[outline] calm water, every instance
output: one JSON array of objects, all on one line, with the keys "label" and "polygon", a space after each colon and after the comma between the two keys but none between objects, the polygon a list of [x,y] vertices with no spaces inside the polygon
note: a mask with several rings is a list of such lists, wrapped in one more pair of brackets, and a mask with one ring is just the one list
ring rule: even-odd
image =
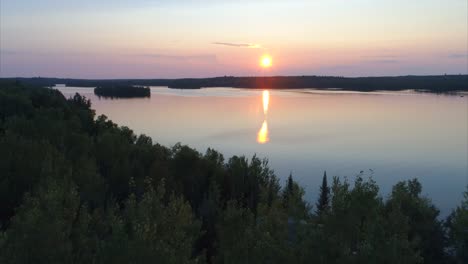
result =
[{"label": "calm water", "polygon": [[143,133],[152,137],[154,141],[169,146],[179,142],[190,145],[203,152],[210,146],[228,156],[244,154],[248,156],[255,154],[268,158],[277,175],[283,180],[291,173],[306,189],[306,199],[315,202],[322,176],[325,169],[329,176],[346,176],[352,179],[361,171],[372,176],[381,187],[382,194],[386,196],[397,181],[416,177],[423,183],[423,192],[431,198],[445,215],[461,201],[463,191],[468,182],[468,97],[427,94],[383,92],[368,93],[348,92],[328,92],[311,90],[278,90],[270,91],[224,88],[212,88],[196,90],[179,90],[153,86],[151,99],[100,99],[93,95],[93,89],[86,88],[60,87],[60,91],[67,97],[77,92],[91,99],[93,107],[98,114],[105,114],[116,123],[130,127],[137,133]]}]

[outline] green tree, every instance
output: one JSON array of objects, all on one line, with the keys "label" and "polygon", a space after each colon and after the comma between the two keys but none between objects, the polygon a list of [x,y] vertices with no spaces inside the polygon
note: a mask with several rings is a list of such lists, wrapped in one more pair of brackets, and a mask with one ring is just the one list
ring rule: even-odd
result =
[{"label": "green tree", "polygon": [[449,234],[450,242],[450,246],[453,251],[456,263],[468,263],[468,185],[467,187],[467,191],[464,192],[464,198],[462,202],[451,214],[448,218]]},{"label": "green tree", "polygon": [[310,208],[309,204],[304,200],[304,196],[305,192],[303,188],[298,185],[293,179],[291,173],[286,181],[286,185],[284,188],[282,193],[283,205],[287,212],[289,217],[294,218],[294,221],[299,220],[304,220],[309,218],[309,214]]},{"label": "green tree", "polygon": [[232,264],[251,263],[287,263],[291,258],[291,251],[288,242],[288,226],[287,215],[284,211],[279,203],[269,206],[261,204],[259,207],[257,217],[248,208],[244,208],[234,201],[229,201],[222,218],[218,225],[219,241],[219,253],[216,259],[216,263],[228,263]]},{"label": "green tree", "polygon": [[[385,215],[383,199],[378,195],[379,189],[375,182],[370,179],[366,182],[360,174],[356,179],[352,189],[346,178],[342,183],[336,176],[333,181],[331,205],[329,213],[325,215],[323,221],[319,224],[317,237],[323,239],[320,245],[316,245],[321,263],[417,263],[421,260],[416,249],[412,245],[408,239],[408,233],[409,227],[404,217],[398,211],[389,216]],[[389,223],[398,228],[388,228]]]},{"label": "green tree", "polygon": [[47,142],[29,139],[13,134],[4,135],[0,137],[0,228],[2,222],[6,225],[9,221],[10,217],[14,214],[14,209],[20,205],[26,192],[30,192],[43,180],[47,177],[59,177],[70,172],[69,164],[61,153]]},{"label": "green tree", "polygon": [[328,188],[326,171],[325,170],[323,177],[322,184],[320,188],[320,191],[319,198],[316,204],[316,214],[319,216],[328,211],[329,209],[329,200],[330,190],[329,186]]},{"label": "green tree", "polygon": [[416,243],[423,259],[424,263],[444,263],[448,261],[445,249],[447,245],[445,234],[446,232],[443,227],[442,221],[438,219],[439,211],[428,198],[421,196],[422,187],[417,179],[397,183],[393,188],[391,195],[386,204],[387,210],[398,210],[404,215],[408,222],[409,227],[408,234],[408,239]]},{"label": "green tree", "polygon": [[251,259],[252,255],[251,251],[254,248],[256,239],[254,234],[255,222],[255,218],[252,212],[248,209],[238,205],[236,201],[229,201],[220,221],[217,226],[219,239],[219,246],[217,260],[218,263],[232,264],[243,263],[253,263]]},{"label": "green tree", "polygon": [[125,210],[120,214],[117,206],[109,213],[111,236],[102,242],[99,252],[99,260],[106,263],[194,263],[198,260],[191,257],[195,241],[200,235],[199,230],[200,226],[198,222],[193,216],[189,204],[181,198],[170,196],[168,203],[164,202],[165,190],[164,181],[161,181],[157,189],[153,188],[151,182],[146,183],[147,188],[140,202],[135,195],[131,194],[125,203]]},{"label": "green tree", "polygon": [[292,177],[292,173],[291,172],[286,181],[286,184],[283,191],[282,196],[284,207],[286,207],[289,205],[289,201],[292,196],[294,192],[294,182]]},{"label": "green tree", "polygon": [[[26,195],[24,203],[20,207],[17,214],[13,218],[10,228],[3,235],[3,239],[0,252],[0,256],[1,263],[67,263],[80,262],[86,260],[91,260],[90,249],[87,244],[75,244],[74,242],[79,240],[83,241],[83,237],[78,237],[75,235],[82,236],[86,233],[78,233],[74,232],[74,228],[85,228],[86,222],[79,221],[86,218],[80,212],[80,202],[78,193],[75,185],[66,177],[63,179],[56,179],[48,178],[44,184],[40,187],[36,194],[30,195]],[[75,256],[75,251],[80,251],[80,254]]]}]

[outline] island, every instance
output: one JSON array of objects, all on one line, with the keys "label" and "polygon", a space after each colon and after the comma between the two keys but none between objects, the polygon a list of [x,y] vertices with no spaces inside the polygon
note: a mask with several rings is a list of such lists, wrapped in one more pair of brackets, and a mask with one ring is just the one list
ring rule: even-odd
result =
[{"label": "island", "polygon": [[125,98],[146,97],[150,97],[151,95],[149,87],[140,86],[126,85],[102,85],[104,86],[99,86],[94,89],[94,93],[99,97],[114,98]]}]

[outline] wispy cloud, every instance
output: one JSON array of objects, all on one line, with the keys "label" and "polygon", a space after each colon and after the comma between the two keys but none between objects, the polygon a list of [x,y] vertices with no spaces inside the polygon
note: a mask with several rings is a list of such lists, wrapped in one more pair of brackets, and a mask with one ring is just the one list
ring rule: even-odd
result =
[{"label": "wispy cloud", "polygon": [[228,46],[232,47],[247,48],[256,48],[254,49],[262,48],[262,46],[258,44],[242,43],[237,43],[219,42],[214,42],[211,44],[220,45]]},{"label": "wispy cloud", "polygon": [[364,62],[371,63],[388,64],[396,63],[400,62],[399,60],[395,59],[373,59],[371,60],[367,60]]},{"label": "wispy cloud", "polygon": [[367,55],[362,55],[361,58],[363,59],[363,63],[370,63],[385,64],[389,64],[396,63],[400,62],[402,58],[400,55],[390,54],[369,54]]},{"label": "wispy cloud", "polygon": [[464,53],[452,53],[454,54],[450,54],[446,57],[453,59],[459,59],[468,58],[468,54]]},{"label": "wispy cloud", "polygon": [[139,55],[145,57],[150,58],[154,58],[163,60],[182,61],[188,61],[207,62],[214,62],[218,61],[216,55],[212,54],[189,55],[180,55],[160,54],[141,54]]},{"label": "wispy cloud", "polygon": [[20,52],[14,50],[10,50],[0,49],[0,54],[7,55],[13,55],[20,54]]},{"label": "wispy cloud", "polygon": [[367,55],[361,56],[362,58],[375,59],[394,59],[399,58],[401,57],[397,55],[387,54],[384,54],[380,55]]}]

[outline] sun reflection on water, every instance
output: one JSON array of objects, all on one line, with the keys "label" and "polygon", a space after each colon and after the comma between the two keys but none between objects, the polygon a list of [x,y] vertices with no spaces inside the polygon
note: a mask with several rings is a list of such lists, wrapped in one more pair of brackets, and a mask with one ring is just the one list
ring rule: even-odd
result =
[{"label": "sun reflection on water", "polygon": [[264,120],[260,129],[257,134],[257,142],[261,144],[266,144],[269,140],[269,134],[267,120],[266,118],[267,116],[269,105],[269,99],[270,95],[268,90],[264,90],[262,94],[263,107],[264,115]]},{"label": "sun reflection on water", "polygon": [[263,144],[269,141],[268,129],[268,125],[266,120],[264,120],[262,125],[259,131],[258,130],[257,138],[257,142],[261,144]]},{"label": "sun reflection on water", "polygon": [[269,97],[270,95],[268,90],[264,90],[262,95],[263,101],[263,105],[264,115],[267,115],[268,111],[269,103]]}]

